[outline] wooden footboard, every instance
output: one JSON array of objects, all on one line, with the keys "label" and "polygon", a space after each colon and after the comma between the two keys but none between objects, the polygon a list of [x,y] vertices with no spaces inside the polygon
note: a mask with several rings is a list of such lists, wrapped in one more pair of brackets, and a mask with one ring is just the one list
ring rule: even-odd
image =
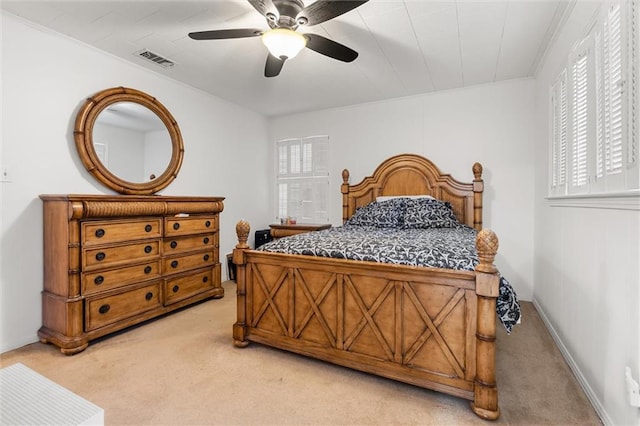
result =
[{"label": "wooden footboard", "polygon": [[472,411],[484,419],[497,419],[499,414],[495,369],[496,298],[498,294],[499,278],[493,262],[498,246],[497,236],[490,230],[480,230],[476,243],[480,261],[475,272],[405,266],[264,252],[251,250],[247,244],[249,224],[241,220],[236,226],[239,242],[232,256],[237,268],[237,321],[233,329],[234,344],[242,348],[252,341],[471,400]]}]

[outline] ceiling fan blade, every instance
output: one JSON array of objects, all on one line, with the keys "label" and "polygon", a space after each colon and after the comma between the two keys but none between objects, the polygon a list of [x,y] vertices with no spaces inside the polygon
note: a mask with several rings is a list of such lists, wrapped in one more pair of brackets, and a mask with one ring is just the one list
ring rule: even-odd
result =
[{"label": "ceiling fan blade", "polygon": [[323,55],[345,62],[351,62],[358,57],[358,53],[355,51],[341,44],[316,34],[304,34],[305,38],[307,38],[307,42],[306,47]]},{"label": "ceiling fan blade", "polygon": [[247,29],[235,29],[219,30],[215,30],[196,32],[192,32],[187,35],[194,40],[202,40],[227,39],[253,37],[262,35],[263,31],[264,30],[258,29],[245,28]]},{"label": "ceiling fan blade", "polygon": [[304,8],[296,17],[296,21],[300,23],[304,22],[304,25],[316,25],[339,16],[356,8],[367,2],[369,0],[317,0],[317,1]]},{"label": "ceiling fan blade", "polygon": [[277,58],[273,55],[269,54],[266,61],[265,70],[265,77],[273,77],[278,76],[284,64],[285,60]]},{"label": "ceiling fan blade", "polygon": [[272,0],[248,0],[251,5],[260,13],[264,16],[271,20],[275,22],[279,19],[279,12]]}]

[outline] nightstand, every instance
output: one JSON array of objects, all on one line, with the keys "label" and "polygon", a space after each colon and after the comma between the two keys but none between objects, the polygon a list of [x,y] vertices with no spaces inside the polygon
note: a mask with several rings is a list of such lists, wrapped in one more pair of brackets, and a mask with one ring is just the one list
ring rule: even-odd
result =
[{"label": "nightstand", "polygon": [[270,232],[271,236],[275,239],[307,232],[317,231],[326,229],[331,228],[331,224],[271,224],[270,227]]}]

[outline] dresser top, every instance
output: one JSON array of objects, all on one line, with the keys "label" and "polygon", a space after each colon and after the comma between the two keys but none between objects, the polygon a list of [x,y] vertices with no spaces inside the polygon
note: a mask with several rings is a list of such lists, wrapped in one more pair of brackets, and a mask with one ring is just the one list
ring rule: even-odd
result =
[{"label": "dresser top", "polygon": [[78,201],[121,202],[200,202],[223,201],[226,197],[212,196],[181,196],[159,195],[123,195],[115,194],[111,195],[93,194],[43,194],[39,196],[42,200],[49,201]]},{"label": "dresser top", "polygon": [[51,194],[40,195],[45,210],[58,209],[67,213],[69,219],[83,219],[103,217],[120,217],[168,215],[183,214],[209,214],[222,212],[224,208],[223,197],[185,196],[130,195],[90,195],[68,194],[55,195]]}]

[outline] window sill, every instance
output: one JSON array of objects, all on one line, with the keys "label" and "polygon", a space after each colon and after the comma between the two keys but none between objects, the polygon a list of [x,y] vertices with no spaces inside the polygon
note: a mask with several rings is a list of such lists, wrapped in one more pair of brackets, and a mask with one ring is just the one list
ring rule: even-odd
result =
[{"label": "window sill", "polygon": [[631,210],[640,211],[640,190],[634,190],[620,193],[596,194],[583,194],[560,196],[551,196],[544,198],[547,200],[550,207],[594,208],[601,209]]}]

